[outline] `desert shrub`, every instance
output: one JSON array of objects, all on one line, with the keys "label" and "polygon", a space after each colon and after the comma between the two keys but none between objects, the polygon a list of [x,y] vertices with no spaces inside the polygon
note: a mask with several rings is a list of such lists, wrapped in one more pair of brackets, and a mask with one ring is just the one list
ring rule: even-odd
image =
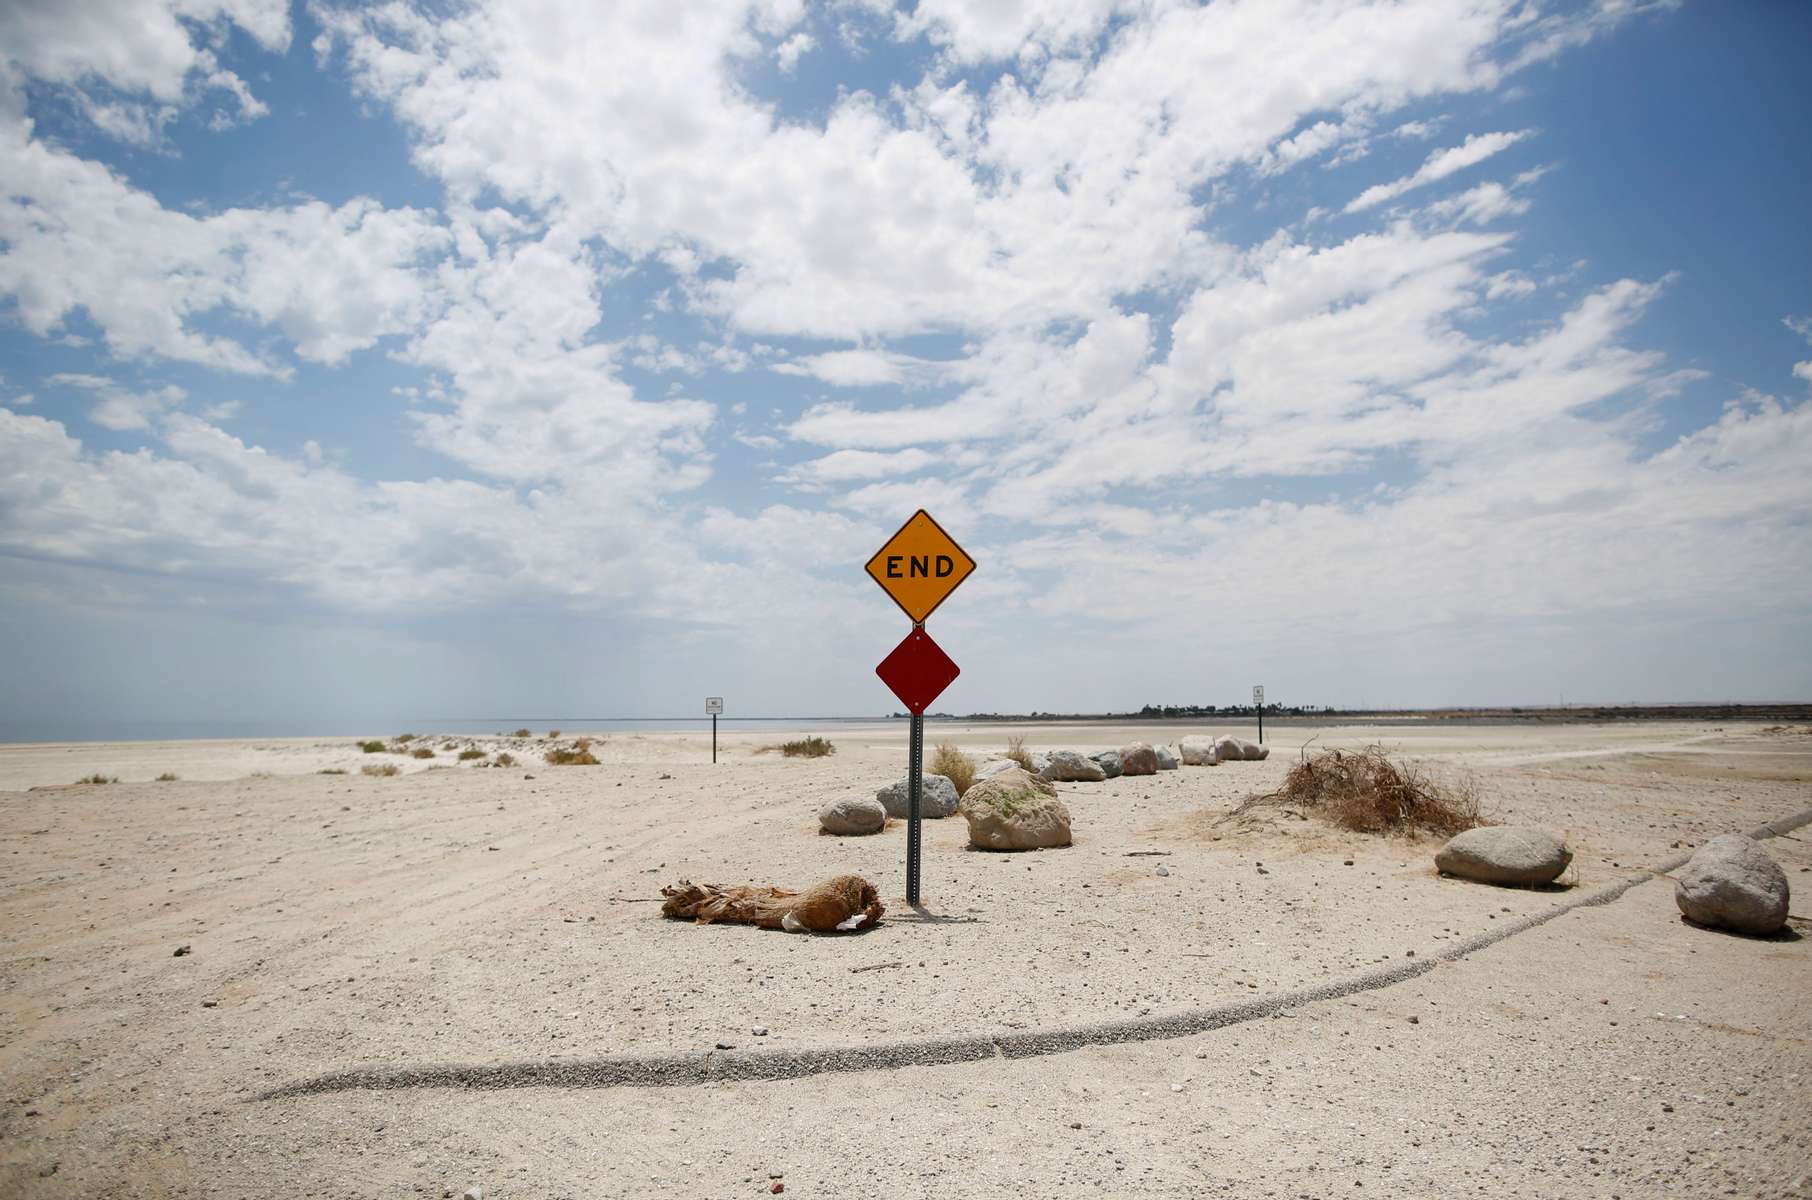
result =
[{"label": "desert shrub", "polygon": [[178,777],[175,773],[169,772],[164,772],[156,777],[154,781],[161,782],[177,781]]},{"label": "desert shrub", "polygon": [[407,743],[415,740],[418,736],[413,733],[405,733],[396,736],[393,740],[398,743]]},{"label": "desert shrub", "polygon": [[117,777],[110,777],[97,773],[76,780],[77,784],[111,784],[120,782]]},{"label": "desert shrub", "polygon": [[360,750],[364,753],[380,753],[385,751],[387,747],[382,741],[374,740],[369,740],[358,743]]},{"label": "desert shrub", "polygon": [[384,763],[361,766],[361,774],[369,776],[390,777],[400,774],[400,767],[393,763]]},{"label": "desert shrub", "polygon": [[1023,735],[1013,735],[1008,738],[1007,747],[1004,757],[1016,763],[1022,768],[1028,771],[1033,770],[1033,763],[1030,753],[1026,750]]},{"label": "desert shrub", "polygon": [[591,739],[581,738],[576,741],[572,748],[556,748],[548,750],[544,757],[546,762],[551,765],[598,765],[599,760],[589,751],[592,744]]},{"label": "desert shrub", "polygon": [[1415,761],[1395,761],[1377,743],[1356,751],[1328,750],[1302,761],[1290,769],[1280,790],[1249,798],[1234,811],[1236,815],[1262,805],[1286,805],[1320,815],[1345,829],[1376,833],[1430,833],[1448,836],[1484,824],[1475,783],[1468,777],[1448,782],[1436,781]]},{"label": "desert shrub", "polygon": [[516,765],[517,760],[510,754],[506,752],[497,754],[491,765],[499,767],[511,767]]},{"label": "desert shrub", "polygon": [[835,753],[835,747],[831,742],[819,736],[814,735],[806,738],[782,743],[781,750],[784,757],[824,757]]},{"label": "desert shrub", "polygon": [[340,768],[325,768],[316,772],[321,775],[343,775],[347,774],[347,770]]},{"label": "desert shrub", "polygon": [[410,751],[411,756],[417,759],[427,759],[435,757],[435,752],[432,748],[423,746]]},{"label": "desert shrub", "polygon": [[486,752],[476,748],[468,748],[459,752],[458,757],[460,761],[467,761],[486,757]]},{"label": "desert shrub", "polygon": [[951,743],[941,741],[936,747],[930,770],[933,774],[943,775],[951,780],[959,796],[966,792],[975,780],[975,764],[971,758]]},{"label": "desert shrub", "polygon": [[561,730],[550,730],[546,737],[550,739],[554,739],[561,736]]},{"label": "desert shrub", "polygon": [[518,738],[527,738],[532,736],[532,731],[526,728],[518,728],[511,736]]}]

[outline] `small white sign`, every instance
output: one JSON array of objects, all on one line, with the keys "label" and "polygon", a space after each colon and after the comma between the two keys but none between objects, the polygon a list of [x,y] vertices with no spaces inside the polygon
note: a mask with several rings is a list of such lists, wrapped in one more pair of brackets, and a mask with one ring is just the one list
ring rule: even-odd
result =
[{"label": "small white sign", "polygon": [[1253,703],[1255,707],[1262,707],[1264,700],[1264,687],[1262,685],[1253,687]]},{"label": "small white sign", "polygon": [[721,714],[724,710],[724,701],[722,697],[707,697],[705,702],[706,706],[705,712],[709,715]]}]

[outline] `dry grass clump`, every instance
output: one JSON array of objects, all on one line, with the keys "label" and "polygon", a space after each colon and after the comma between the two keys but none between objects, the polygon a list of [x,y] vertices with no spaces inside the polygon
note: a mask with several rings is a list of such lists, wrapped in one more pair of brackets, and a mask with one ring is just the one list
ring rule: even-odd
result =
[{"label": "dry grass clump", "polygon": [[361,774],[369,776],[388,777],[399,775],[401,770],[397,764],[391,763],[365,765],[360,768]]},{"label": "dry grass clump", "polygon": [[512,767],[516,765],[517,761],[511,754],[506,752],[499,753],[493,761],[492,765],[496,767]]},{"label": "dry grass clump", "polygon": [[548,750],[543,758],[550,765],[598,765],[599,761],[590,751],[592,743],[591,739],[579,738],[571,748],[558,747]]},{"label": "dry grass clump", "polygon": [[348,774],[346,770],[339,768],[325,768],[318,771],[317,774],[324,775],[343,775]]},{"label": "dry grass clump", "polygon": [[511,736],[518,738],[528,738],[532,736],[532,731],[527,728],[518,728]]},{"label": "dry grass clump", "polygon": [[435,757],[435,752],[431,747],[421,746],[409,752],[411,756],[417,759],[427,759]]},{"label": "dry grass clump", "polygon": [[94,785],[119,783],[118,777],[110,777],[96,773],[76,780],[77,784]]},{"label": "dry grass clump", "polygon": [[156,777],[154,781],[163,782],[177,781],[178,777],[175,773],[169,772],[164,772]]},{"label": "dry grass clump", "polygon": [[953,744],[941,741],[936,747],[930,770],[932,774],[943,775],[951,780],[959,796],[965,793],[974,784],[976,767],[972,759]]},{"label": "dry grass clump", "polygon": [[1016,763],[1022,768],[1028,771],[1033,771],[1033,765],[1030,753],[1026,750],[1023,735],[1013,735],[1008,738],[1007,748],[1004,757]]},{"label": "dry grass clump", "polygon": [[1417,762],[1393,760],[1381,745],[1374,744],[1357,751],[1328,750],[1291,767],[1282,788],[1274,792],[1249,798],[1234,811],[1235,817],[1261,805],[1293,807],[1318,814],[1343,828],[1368,833],[1429,833],[1447,836],[1484,824],[1475,784],[1467,777],[1451,783],[1437,782]]},{"label": "dry grass clump", "polygon": [[481,759],[486,757],[487,752],[478,748],[472,747],[460,751],[458,755],[459,760],[464,761],[469,761],[475,759]]},{"label": "dry grass clump", "polygon": [[831,742],[819,736],[814,735],[803,739],[786,742],[781,745],[781,751],[784,757],[824,757],[835,753],[835,747]]}]

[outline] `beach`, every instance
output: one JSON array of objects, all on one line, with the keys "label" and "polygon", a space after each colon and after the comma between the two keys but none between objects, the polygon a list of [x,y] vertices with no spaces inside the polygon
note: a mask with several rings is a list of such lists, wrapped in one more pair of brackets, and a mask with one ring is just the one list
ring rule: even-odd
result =
[{"label": "beach", "polygon": [[[422,738],[431,759],[325,739],[0,746],[0,968],[4,973],[0,1190],[9,1196],[190,1195],[749,1196],[1059,1194],[1710,1196],[1812,1195],[1812,1036],[1807,1029],[1810,834],[1788,832],[1764,842],[1795,888],[1789,932],[1765,940],[1684,925],[1659,865],[1717,834],[1753,829],[1812,809],[1812,738],[1804,727],[1693,723],[1268,728],[1269,759],[1058,786],[1073,817],[1074,846],[1019,855],[971,851],[961,817],[925,823],[924,905],[904,903],[904,823],[867,838],[821,836],[818,809],[904,775],[905,724],[837,728],[831,757],[783,757],[784,728],[722,734],[714,765],[708,733],[614,733],[591,744],[598,766],[548,766],[544,753],[572,738]],[[1437,875],[1438,839],[1356,834],[1283,809],[1231,816],[1244,797],[1275,789],[1302,754],[1375,742],[1476,786],[1490,818],[1560,832],[1575,856],[1561,888],[1500,888]],[[678,880],[802,886],[850,871],[878,886],[888,913],[867,932],[818,937],[662,920],[659,889]],[[927,734],[985,757],[1020,735],[1029,749],[1095,749],[1240,729],[1193,724],[932,725]],[[1176,1019],[1244,1004],[1253,1011],[1208,1029],[1033,1049],[1032,1036]],[[785,1078],[718,1078],[659,1067],[639,1086],[588,1063],[745,1061],[750,1053],[786,1056]],[[904,1049],[977,1036],[1000,1044],[989,1058],[918,1065]],[[893,1065],[817,1071],[810,1056],[893,1046]],[[1334,995],[1352,979],[1403,968],[1403,978]],[[1472,951],[1467,940],[1516,924],[1516,934]],[[432,1065],[461,1068],[438,1083],[406,1074]]]}]

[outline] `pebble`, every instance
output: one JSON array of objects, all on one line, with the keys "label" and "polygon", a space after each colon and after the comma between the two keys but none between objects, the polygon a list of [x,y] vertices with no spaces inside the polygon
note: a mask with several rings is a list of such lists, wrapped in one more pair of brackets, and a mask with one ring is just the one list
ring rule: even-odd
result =
[{"label": "pebble", "polygon": [[1159,876],[1168,876],[1169,872],[1165,865],[1160,864],[1155,869],[1155,873]]},{"label": "pebble", "polygon": [[466,1189],[462,1194],[461,1200],[483,1200],[483,1191],[482,1187],[474,1187]]},{"label": "pebble", "polygon": [[716,1044],[716,1050],[731,1050],[735,1048],[734,1044],[719,1041]]},{"label": "pebble", "polygon": [[764,1026],[754,1026],[751,1031],[754,1036],[761,1037],[767,1036],[769,1032],[768,1027]]},{"label": "pebble", "polygon": [[190,944],[181,944],[173,951],[173,957],[180,957],[187,956],[192,953]]}]

